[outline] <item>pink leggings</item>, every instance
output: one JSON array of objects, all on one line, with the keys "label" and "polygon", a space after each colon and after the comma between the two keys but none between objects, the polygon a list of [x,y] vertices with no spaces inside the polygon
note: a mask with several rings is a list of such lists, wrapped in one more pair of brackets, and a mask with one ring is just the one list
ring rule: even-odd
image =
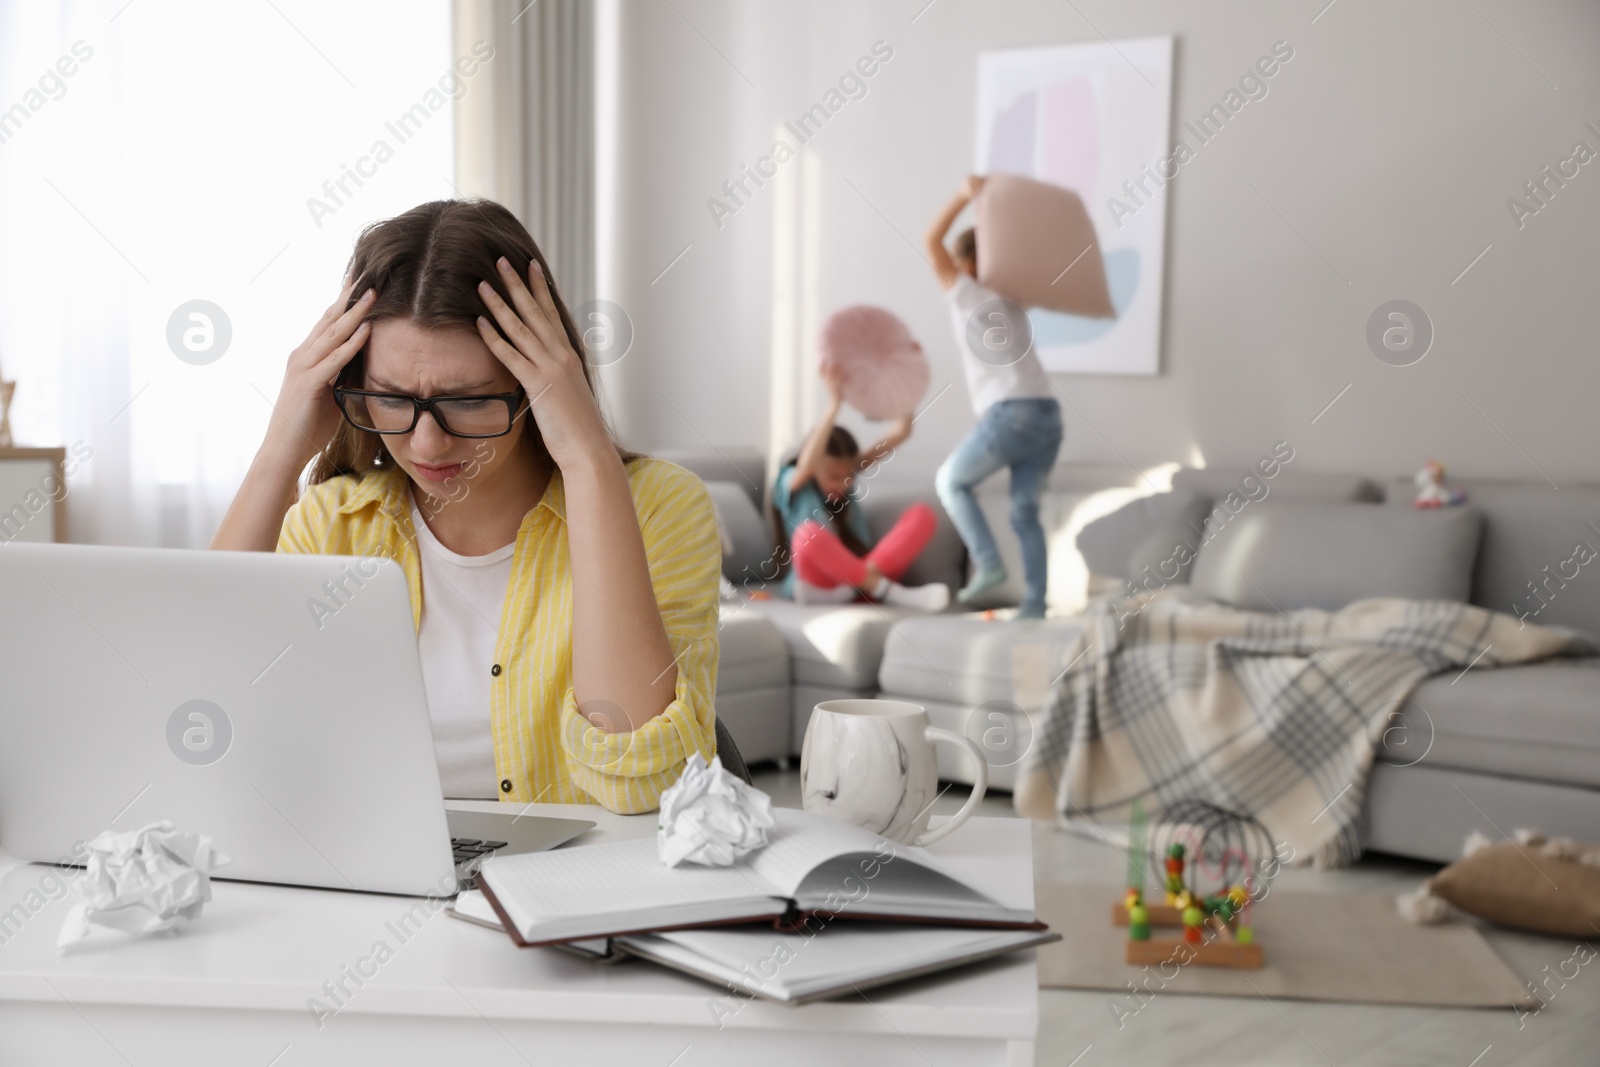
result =
[{"label": "pink leggings", "polygon": [[833,530],[813,520],[806,520],[796,528],[791,545],[793,564],[798,577],[809,584],[821,588],[834,588],[844,583],[859,589],[866,582],[866,567],[870,562],[889,580],[898,580],[933,536],[938,521],[929,505],[918,503],[907,508],[892,527],[863,558],[852,553]]}]

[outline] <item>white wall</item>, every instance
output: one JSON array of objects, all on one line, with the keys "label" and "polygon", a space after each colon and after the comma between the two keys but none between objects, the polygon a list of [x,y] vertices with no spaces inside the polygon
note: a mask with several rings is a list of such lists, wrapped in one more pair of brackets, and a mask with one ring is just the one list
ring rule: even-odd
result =
[{"label": "white wall", "polygon": [[[1300,468],[1402,474],[1436,456],[1456,475],[1600,481],[1595,334],[1600,161],[1584,167],[1520,232],[1505,202],[1581,139],[1599,152],[1600,79],[1592,59],[1600,42],[1600,7],[1589,0],[1409,0],[1404,4],[1365,0],[1243,0],[1057,3],[1053,0],[757,3],[734,0],[632,0],[620,6],[612,243],[601,249],[601,293],[628,308],[638,332],[633,352],[605,376],[612,410],[627,441],[640,448],[768,445],[773,332],[774,212],[782,191],[770,185],[718,230],[704,202],[771,145],[773,126],[811,106],[879,38],[895,56],[804,150],[816,172],[814,216],[800,209],[797,289],[803,342],[828,311],[857,301],[883,305],[905,318],[932,357],[935,392],[953,382],[903,452],[906,471],[927,474],[972,423],[940,291],[919,251],[923,230],[972,164],[976,55],[985,50],[1165,33],[1176,35],[1174,126],[1217,101],[1257,57],[1283,38],[1296,56],[1170,186],[1166,312],[1160,377],[1061,376],[1068,433],[1062,461],[1247,465],[1282,437],[1294,443]],[[1363,339],[1369,313],[1389,298],[1413,299],[1431,315],[1437,335],[1428,357],[1406,369],[1380,363]],[[804,185],[798,160],[779,176]],[[1352,388],[1313,425],[1312,421],[1347,384]]]}]

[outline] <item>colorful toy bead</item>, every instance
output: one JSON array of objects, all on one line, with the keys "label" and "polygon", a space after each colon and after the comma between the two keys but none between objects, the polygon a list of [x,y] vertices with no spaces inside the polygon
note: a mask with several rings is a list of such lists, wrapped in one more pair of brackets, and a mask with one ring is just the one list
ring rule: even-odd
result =
[{"label": "colorful toy bead", "polygon": [[1128,908],[1130,925],[1148,925],[1149,921],[1149,913],[1147,908],[1142,905],[1136,905]]},{"label": "colorful toy bead", "polygon": [[1202,934],[1200,926],[1185,926],[1183,934],[1183,939],[1186,943],[1197,944],[1202,943]]},{"label": "colorful toy bead", "polygon": [[1243,907],[1248,898],[1248,894],[1244,887],[1236,885],[1229,889],[1227,894],[1233,905],[1236,910]]},{"label": "colorful toy bead", "polygon": [[1181,843],[1175,843],[1169,844],[1168,851],[1168,856],[1180,860],[1185,856],[1185,846]]},{"label": "colorful toy bead", "polygon": [[1253,943],[1253,929],[1248,926],[1242,926],[1236,931],[1235,938],[1236,942],[1241,945],[1249,945]]},{"label": "colorful toy bead", "polygon": [[1129,928],[1129,939],[1137,941],[1146,941],[1151,939],[1151,926],[1147,923],[1140,924],[1136,923],[1130,923]]}]

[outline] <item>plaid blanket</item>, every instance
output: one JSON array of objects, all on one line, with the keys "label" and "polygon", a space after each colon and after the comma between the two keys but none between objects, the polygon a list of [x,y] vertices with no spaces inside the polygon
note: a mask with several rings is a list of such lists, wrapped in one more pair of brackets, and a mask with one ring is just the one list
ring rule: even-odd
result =
[{"label": "plaid blanket", "polygon": [[1153,819],[1174,801],[1197,798],[1256,817],[1296,858],[1327,867],[1351,862],[1361,853],[1357,825],[1376,747],[1414,687],[1431,675],[1534,661],[1552,656],[1597,654],[1592,641],[1573,632],[1523,624],[1512,616],[1461,603],[1383,598],[1358,601],[1334,613],[1310,609],[1281,613],[1244,611],[1201,600],[1189,590],[1167,589],[1146,597],[1094,602],[1064,674],[1055,682],[1014,793],[1016,810],[1034,819],[1077,823],[1126,822],[1132,801],[1139,797]]}]

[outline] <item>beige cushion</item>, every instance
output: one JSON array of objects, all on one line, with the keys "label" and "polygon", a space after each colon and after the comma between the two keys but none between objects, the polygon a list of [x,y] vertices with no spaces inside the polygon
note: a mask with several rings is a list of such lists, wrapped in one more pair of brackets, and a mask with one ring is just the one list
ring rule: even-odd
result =
[{"label": "beige cushion", "polygon": [[979,283],[1004,297],[1026,307],[1035,307],[1097,318],[1114,317],[1098,241],[1092,223],[1079,196],[1071,190],[1015,175],[993,174],[986,179],[976,205],[976,234]]},{"label": "beige cushion", "polygon": [[1429,882],[1433,893],[1470,914],[1501,925],[1544,933],[1589,938],[1600,928],[1600,869],[1546,856],[1540,848],[1506,842],[1484,848],[1442,870]]}]

